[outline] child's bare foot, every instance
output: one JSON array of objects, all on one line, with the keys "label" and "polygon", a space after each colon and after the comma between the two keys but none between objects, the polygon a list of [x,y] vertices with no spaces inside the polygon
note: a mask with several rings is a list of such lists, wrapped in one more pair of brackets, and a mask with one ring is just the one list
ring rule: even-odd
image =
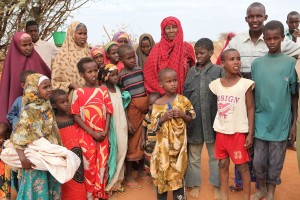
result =
[{"label": "child's bare foot", "polygon": [[144,171],[138,171],[137,179],[138,178],[144,180],[148,178],[146,177],[148,177]]},{"label": "child's bare foot", "polygon": [[260,200],[266,197],[267,192],[268,191],[259,189],[252,197],[252,200]]},{"label": "child's bare foot", "polygon": [[199,198],[200,188],[201,187],[195,187],[190,191],[190,195],[193,199],[194,198],[198,199]]},{"label": "child's bare foot", "polygon": [[216,200],[220,200],[221,198],[220,191],[220,187],[214,186],[214,199]]},{"label": "child's bare foot", "polygon": [[142,186],[137,183],[132,177],[128,177],[126,181],[127,183],[125,184],[131,188],[131,189],[136,190],[141,190],[142,188]]},{"label": "child's bare foot", "polygon": [[266,197],[266,200],[273,200],[274,199],[275,187],[277,186],[270,184],[269,183],[267,187],[268,189],[268,193]]}]

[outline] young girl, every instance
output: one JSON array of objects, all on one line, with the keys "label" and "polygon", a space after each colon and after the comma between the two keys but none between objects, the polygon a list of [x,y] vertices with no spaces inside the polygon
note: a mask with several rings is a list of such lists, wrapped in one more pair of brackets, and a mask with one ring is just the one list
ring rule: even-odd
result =
[{"label": "young girl", "polygon": [[49,78],[41,74],[34,73],[28,76],[25,83],[24,94],[22,100],[22,111],[18,123],[13,131],[11,138],[11,140],[15,147],[22,165],[21,176],[21,182],[18,193],[17,199],[21,200],[24,199],[61,199],[61,190],[60,183],[47,171],[35,170],[33,164],[25,156],[24,151],[28,144],[42,137],[43,137],[53,144],[61,144],[61,141],[54,114],[49,100],[51,96],[51,83]]},{"label": "young girl", "polygon": [[68,96],[65,90],[57,89],[52,92],[51,99],[51,103],[53,108],[55,112],[56,120],[60,133],[61,140],[63,145],[68,149],[72,151],[81,159],[81,163],[74,176],[73,179],[62,185],[62,195],[61,199],[64,200],[72,199],[77,200],[86,200],[86,192],[84,184],[83,164],[82,157],[82,151],[79,144],[79,138],[77,134],[75,129],[73,116],[69,115],[69,111],[70,107]]},{"label": "young girl", "polygon": [[146,33],[147,34],[142,34],[139,39],[139,45],[136,50],[136,54],[138,58],[138,66],[142,68],[143,68],[146,61],[151,51],[155,44],[155,43],[152,36],[151,35]]},{"label": "young girl", "polygon": [[107,88],[103,86],[99,87],[97,78],[98,74],[98,69],[96,64],[93,59],[89,57],[81,58],[77,65],[80,75],[85,81],[83,87],[75,90],[73,96],[71,109],[71,113],[74,117],[74,121],[76,122],[77,132],[79,135],[79,143],[83,152],[85,185],[87,192],[87,199],[107,199],[109,195],[105,193],[105,188],[107,183],[108,175],[107,177],[108,168],[107,164],[109,156],[109,144],[107,135],[109,132],[110,120],[113,110]]},{"label": "young girl", "polygon": [[120,89],[116,85],[118,82],[118,69],[115,65],[111,64],[107,64],[104,68],[104,70],[101,77],[104,84],[107,86],[112,103],[114,111],[113,116],[111,119],[110,140],[110,152],[109,169],[110,173],[109,182],[105,190],[111,193],[114,192],[124,194],[125,190],[121,184],[123,182],[125,169],[124,164],[126,156],[127,148],[128,134],[127,121],[124,109],[127,107],[130,102],[131,97],[129,92],[125,91],[121,94]]},{"label": "young girl", "polygon": [[119,46],[117,42],[111,41],[112,42],[108,42],[105,46],[105,58],[104,63],[107,64],[112,64],[117,66],[118,70],[118,72],[121,72],[123,70],[124,66],[124,65],[120,59],[118,54],[118,50]]},{"label": "young girl", "polygon": [[215,156],[219,161],[221,192],[221,199],[228,199],[228,184],[230,157],[237,166],[242,176],[244,195],[244,199],[250,199],[250,175],[248,163],[249,159],[248,150],[251,147],[253,139],[254,115],[254,100],[252,91],[254,87],[254,83],[252,80],[243,78],[240,75],[240,68],[241,66],[240,55],[238,51],[234,49],[228,49],[223,52],[221,56],[221,65],[225,68],[226,76],[223,78],[219,78],[211,82],[209,85],[210,90],[217,96],[218,111],[214,121],[213,127],[216,132],[215,151]]},{"label": "young girl", "polygon": [[102,47],[95,47],[91,49],[90,52],[92,58],[93,58],[97,65],[98,69],[103,68],[104,66],[104,51]]},{"label": "young girl", "polygon": [[187,136],[186,125],[191,122],[195,115],[192,104],[190,102],[187,98],[181,95],[177,94],[177,89],[178,85],[176,72],[172,69],[168,68],[164,68],[159,73],[159,77],[160,85],[163,89],[165,93],[163,97],[158,99],[153,106],[151,117],[150,131],[156,132],[156,144],[153,151],[150,163],[150,169],[154,184],[154,185],[158,187],[157,200],[166,200],[168,191],[173,191],[173,198],[177,200],[186,199],[184,184],[184,177],[187,166]]}]

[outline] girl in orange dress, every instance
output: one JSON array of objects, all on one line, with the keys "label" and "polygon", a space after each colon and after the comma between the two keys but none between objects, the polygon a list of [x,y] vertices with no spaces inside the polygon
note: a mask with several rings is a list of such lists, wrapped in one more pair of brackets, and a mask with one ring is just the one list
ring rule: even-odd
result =
[{"label": "girl in orange dress", "polygon": [[76,89],[73,94],[71,110],[70,114],[73,114],[77,129],[77,134],[79,134],[79,143],[83,152],[84,174],[84,180],[87,193],[87,199],[108,199],[108,194],[104,193],[108,178],[107,174],[108,170],[109,146],[108,136],[107,135],[109,131],[110,121],[111,114],[113,113],[113,107],[106,87],[104,86],[99,87],[97,78],[98,74],[98,69],[96,64],[93,59],[89,57],[81,58],[77,65],[80,76],[84,78],[85,82],[82,88]]}]

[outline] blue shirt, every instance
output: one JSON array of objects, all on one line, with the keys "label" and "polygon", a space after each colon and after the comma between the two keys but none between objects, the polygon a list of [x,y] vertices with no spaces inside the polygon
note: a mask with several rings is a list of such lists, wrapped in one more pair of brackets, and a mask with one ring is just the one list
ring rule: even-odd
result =
[{"label": "blue shirt", "polygon": [[7,118],[8,120],[11,124],[13,129],[14,129],[19,119],[21,113],[22,103],[22,96],[19,96],[14,102],[12,106],[7,115]]}]

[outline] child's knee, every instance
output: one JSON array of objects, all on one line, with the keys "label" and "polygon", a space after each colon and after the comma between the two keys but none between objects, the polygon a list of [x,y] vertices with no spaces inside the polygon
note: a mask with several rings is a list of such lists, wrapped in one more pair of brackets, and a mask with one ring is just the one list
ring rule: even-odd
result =
[{"label": "child's knee", "polygon": [[229,159],[227,158],[223,159],[222,158],[219,162],[219,168],[222,169],[228,169],[229,167]]},{"label": "child's knee", "polygon": [[242,164],[238,164],[237,166],[238,170],[242,173],[249,172],[249,167],[248,163],[244,163]]}]

